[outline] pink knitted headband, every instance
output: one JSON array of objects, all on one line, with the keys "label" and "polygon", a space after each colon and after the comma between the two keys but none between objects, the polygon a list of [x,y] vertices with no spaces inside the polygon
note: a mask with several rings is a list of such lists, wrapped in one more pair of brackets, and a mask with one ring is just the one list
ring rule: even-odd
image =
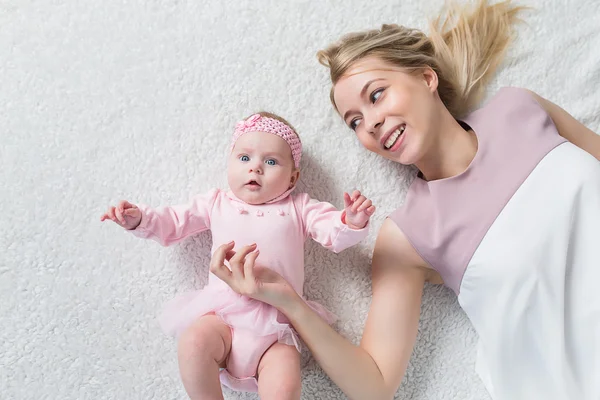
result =
[{"label": "pink knitted headband", "polygon": [[254,114],[245,120],[237,123],[232,139],[231,148],[232,151],[236,141],[244,134],[250,132],[264,132],[273,134],[279,136],[287,142],[291,149],[294,162],[296,168],[299,168],[301,159],[302,147],[300,140],[296,133],[286,124],[276,119],[263,116],[259,114]]}]

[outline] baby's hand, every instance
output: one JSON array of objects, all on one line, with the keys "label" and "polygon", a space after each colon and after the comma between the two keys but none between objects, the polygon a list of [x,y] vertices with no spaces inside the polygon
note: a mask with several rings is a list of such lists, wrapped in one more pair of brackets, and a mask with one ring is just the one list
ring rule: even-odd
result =
[{"label": "baby's hand", "polygon": [[346,225],[353,229],[361,229],[365,227],[370,218],[375,213],[375,206],[372,205],[372,201],[368,199],[357,190],[355,190],[350,197],[349,193],[344,193],[345,214],[346,212],[345,221]]},{"label": "baby's hand", "polygon": [[137,206],[126,201],[124,199],[118,203],[117,207],[110,207],[107,213],[101,216],[101,221],[106,221],[104,220],[109,219],[116,223],[122,227],[129,230],[137,228],[141,221],[142,216],[141,212]]}]

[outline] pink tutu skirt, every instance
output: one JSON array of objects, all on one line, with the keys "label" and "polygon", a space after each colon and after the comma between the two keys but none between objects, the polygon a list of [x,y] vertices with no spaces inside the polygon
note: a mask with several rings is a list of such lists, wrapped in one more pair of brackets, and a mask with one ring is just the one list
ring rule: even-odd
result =
[{"label": "pink tutu skirt", "polygon": [[[231,328],[249,330],[257,336],[265,336],[277,334],[279,343],[295,346],[300,352],[301,348],[297,334],[286,317],[275,308],[265,303],[236,293],[227,286],[213,283],[208,284],[201,290],[189,292],[178,296],[166,303],[159,318],[159,322],[164,333],[178,338],[188,327],[202,316],[212,312],[222,319]],[[336,316],[316,302],[306,301],[308,305],[326,321],[331,324],[336,320]]]}]

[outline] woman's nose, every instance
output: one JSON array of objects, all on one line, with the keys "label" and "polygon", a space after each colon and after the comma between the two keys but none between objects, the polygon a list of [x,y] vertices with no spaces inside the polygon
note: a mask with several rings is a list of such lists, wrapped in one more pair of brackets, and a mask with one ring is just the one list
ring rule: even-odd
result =
[{"label": "woman's nose", "polygon": [[370,115],[365,115],[363,116],[366,129],[369,134],[375,135],[381,126],[382,126],[383,120],[378,114],[379,113],[372,112],[368,114]]}]

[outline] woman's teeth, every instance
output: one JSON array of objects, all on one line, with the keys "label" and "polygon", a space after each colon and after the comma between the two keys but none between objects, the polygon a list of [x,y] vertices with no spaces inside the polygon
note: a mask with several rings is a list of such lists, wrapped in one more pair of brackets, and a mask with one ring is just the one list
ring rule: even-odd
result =
[{"label": "woman's teeth", "polygon": [[384,144],[385,149],[389,149],[395,144],[397,140],[404,131],[405,130],[405,126],[404,125],[398,129],[391,134]]}]

